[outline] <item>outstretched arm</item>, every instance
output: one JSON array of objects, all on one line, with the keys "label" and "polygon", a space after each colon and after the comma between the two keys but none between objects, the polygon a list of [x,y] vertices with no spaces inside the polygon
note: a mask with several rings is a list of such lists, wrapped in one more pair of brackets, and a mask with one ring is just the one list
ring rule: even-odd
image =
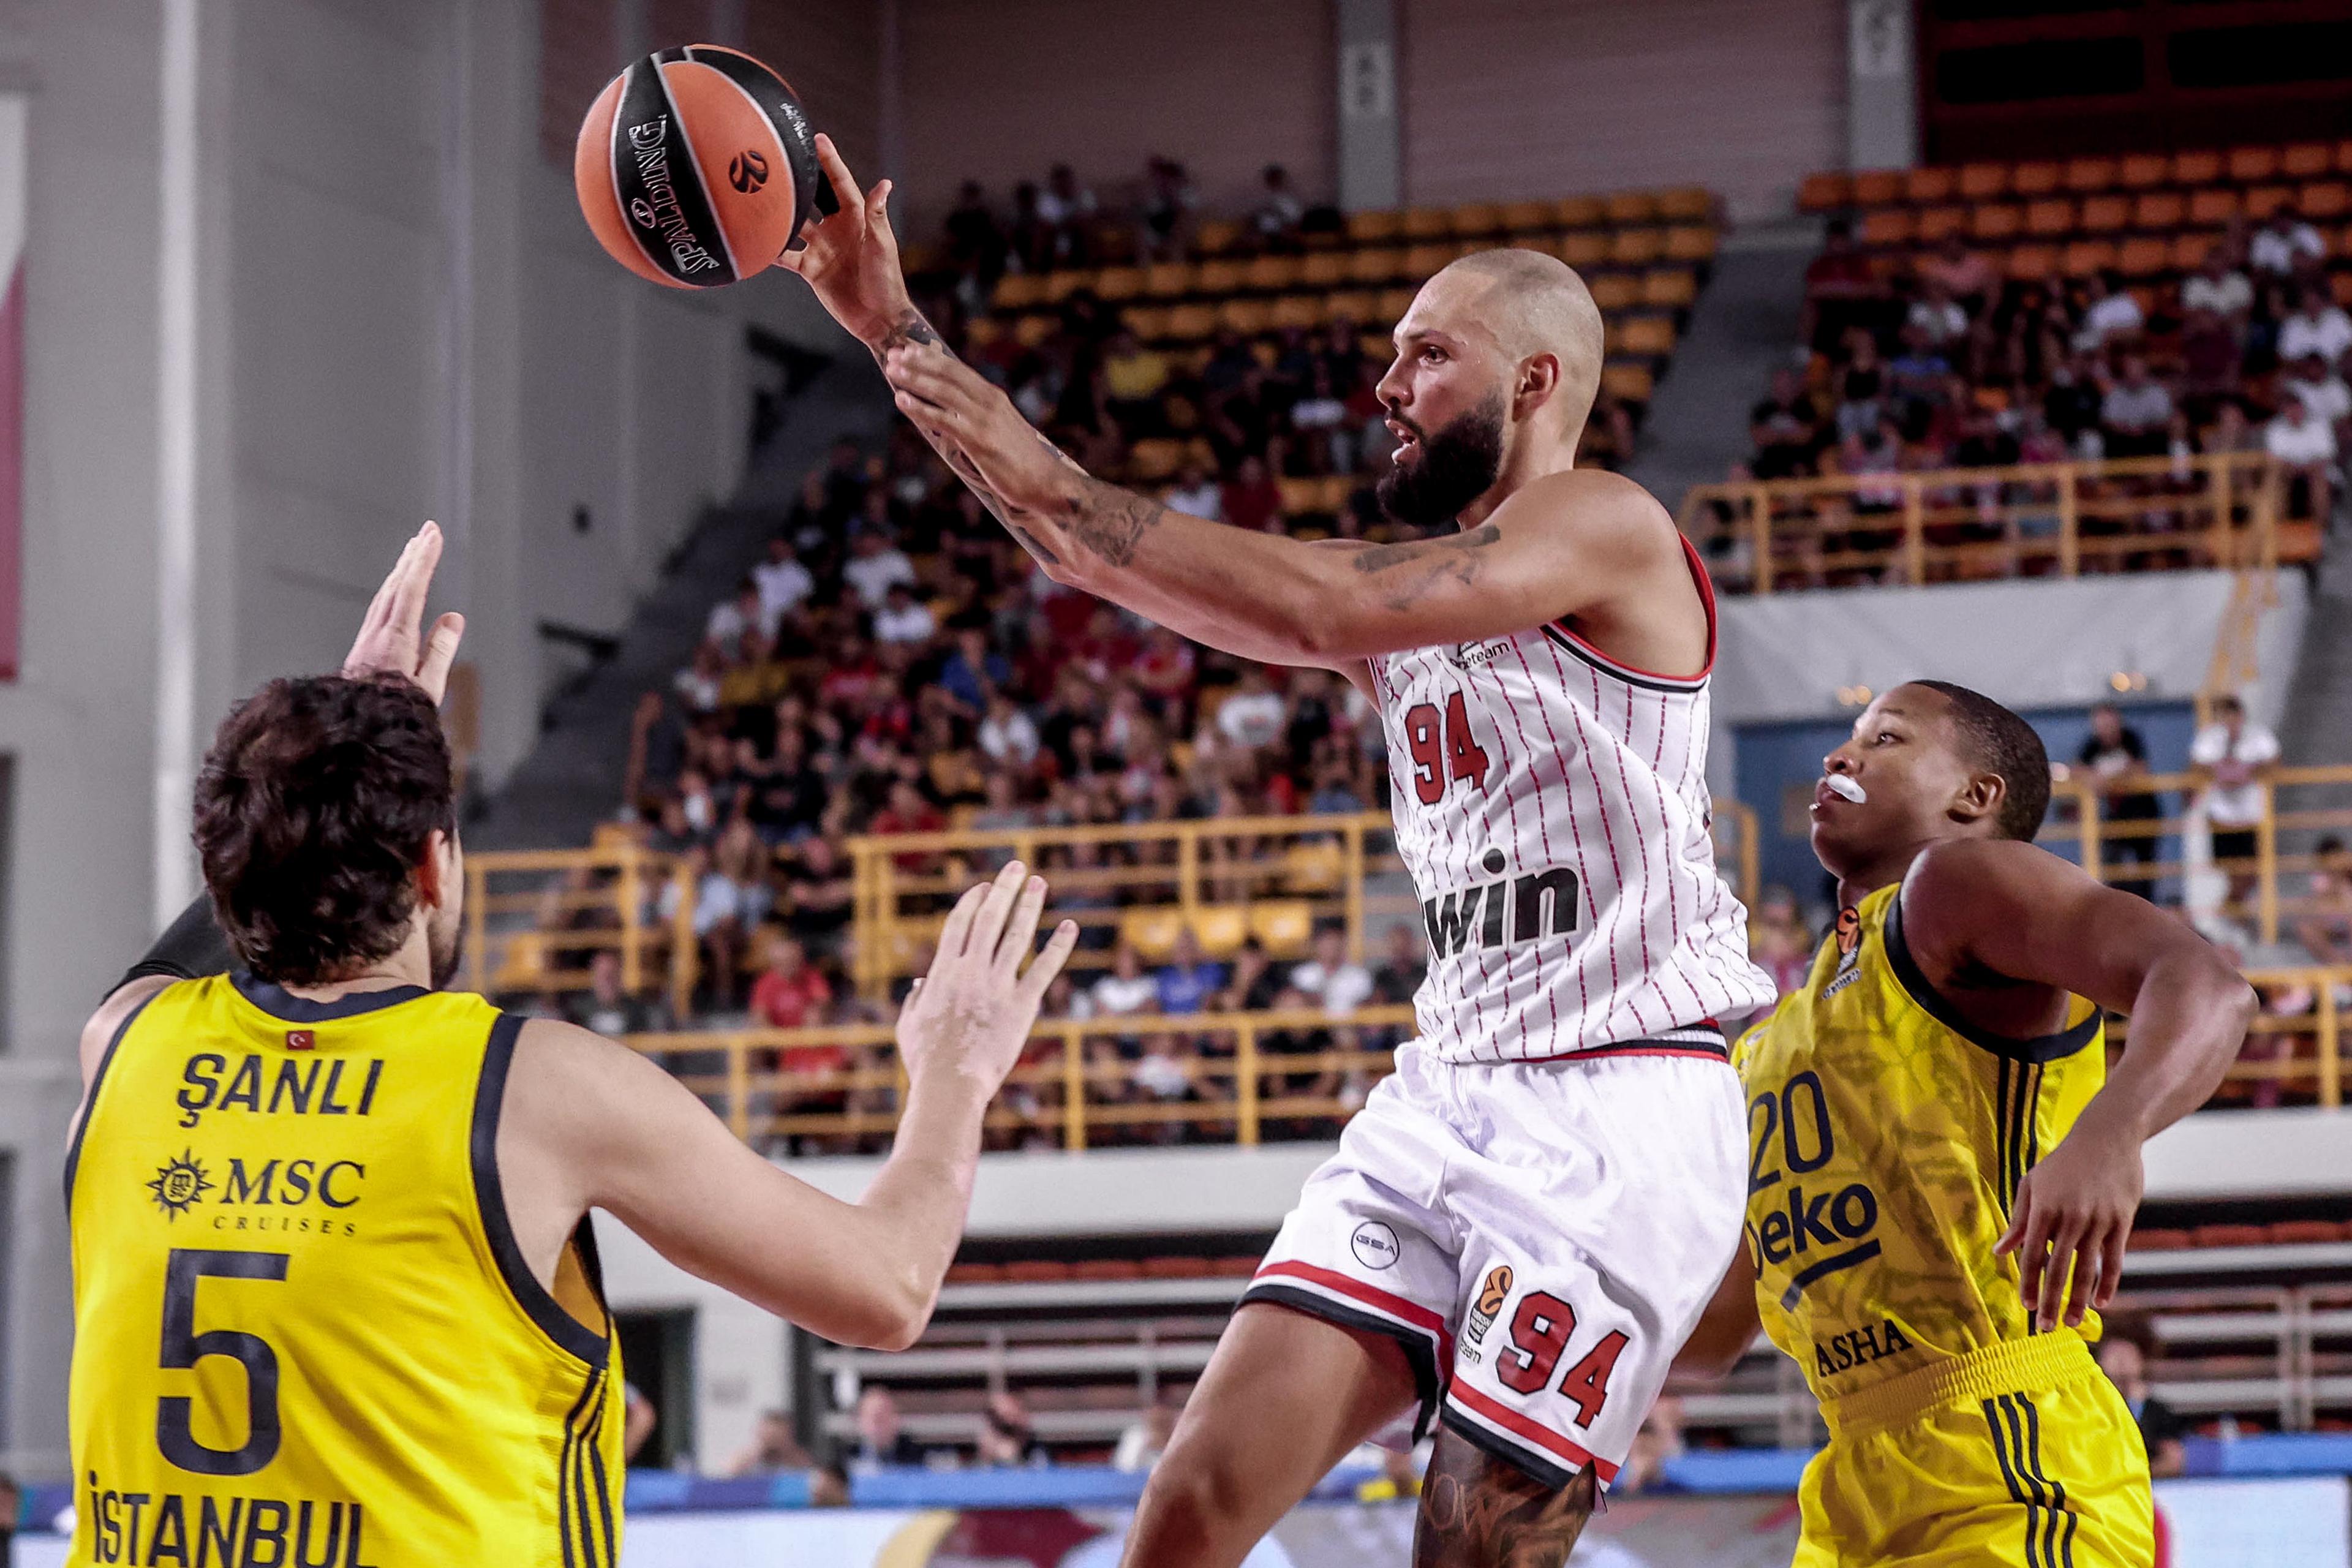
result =
[{"label": "outstretched arm", "polygon": [[1972,984],[2027,982],[2070,992],[2132,1018],[2126,1048],[2063,1142],[2029,1172],[2018,1188],[2011,1223],[1995,1250],[2021,1253],[2022,1295],[2045,1331],[2063,1318],[2070,1326],[2113,1301],[2143,1182],[2141,1148],[2146,1140],[2205,1102],[2235,1057],[2256,1009],[2252,988],[2221,953],[2182,921],[2132,894],[2101,885],[2069,862],[2022,842],[1968,840],[1936,844],[1915,861],[1901,895],[1906,939],[1928,980],[1963,993]]}]

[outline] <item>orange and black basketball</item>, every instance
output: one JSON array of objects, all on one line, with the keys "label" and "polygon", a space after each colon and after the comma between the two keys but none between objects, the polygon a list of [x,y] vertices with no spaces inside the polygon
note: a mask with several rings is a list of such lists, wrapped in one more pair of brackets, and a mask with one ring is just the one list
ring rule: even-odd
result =
[{"label": "orange and black basketball", "polygon": [[633,64],[602,91],[585,117],[575,149],[575,186],[583,214],[601,245],[623,265],[657,283],[682,289],[730,284],[764,269],[790,245],[816,203],[821,186],[811,130],[797,98],[781,76],[747,54],[718,46],[698,45],[660,51]]}]

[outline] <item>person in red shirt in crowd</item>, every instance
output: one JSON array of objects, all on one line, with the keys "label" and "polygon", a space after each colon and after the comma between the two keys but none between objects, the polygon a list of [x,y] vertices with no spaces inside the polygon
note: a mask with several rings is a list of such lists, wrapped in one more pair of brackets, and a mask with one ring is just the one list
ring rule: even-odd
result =
[{"label": "person in red shirt in crowd", "polygon": [[[877,836],[927,834],[943,831],[948,823],[943,814],[925,798],[914,783],[902,777],[891,785],[887,804],[872,817],[868,831]],[[924,873],[934,858],[920,854],[894,856],[894,863],[898,869],[914,874]]]},{"label": "person in red shirt in crowd", "polygon": [[1243,528],[1264,531],[1278,525],[1282,511],[1282,496],[1264,460],[1254,455],[1243,458],[1233,477],[1223,488],[1220,503],[1224,521]]},{"label": "person in red shirt in crowd", "polygon": [[[822,1021],[822,1010],[831,1000],[831,987],[822,973],[807,963],[803,944],[787,935],[775,934],[769,942],[769,964],[754,984],[751,996],[751,1011],[760,1026],[787,1029],[805,1027]],[[842,1054],[835,1047],[796,1047],[785,1053],[785,1066],[797,1070],[819,1056],[830,1058],[830,1065],[838,1066]]]}]

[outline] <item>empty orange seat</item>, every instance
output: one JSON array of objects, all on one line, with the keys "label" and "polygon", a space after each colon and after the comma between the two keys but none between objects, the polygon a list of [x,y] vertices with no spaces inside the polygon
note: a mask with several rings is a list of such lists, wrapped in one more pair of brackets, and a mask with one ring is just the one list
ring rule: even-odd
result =
[{"label": "empty orange seat", "polygon": [[2228,223],[2239,216],[2241,202],[2239,191],[2225,187],[2210,187],[2193,192],[2189,197],[2189,222],[2197,226],[2218,226]]},{"label": "empty orange seat", "polygon": [[2171,261],[2174,268],[2184,272],[2195,270],[2202,266],[2208,251],[2217,239],[2212,234],[2191,231],[2175,236],[2170,243]]},{"label": "empty orange seat", "polygon": [[1605,222],[1619,226],[1646,224],[1655,221],[1659,216],[1657,198],[1654,193],[1647,191],[1631,191],[1612,194],[1603,199]]},{"label": "empty orange seat", "polygon": [[1418,279],[1428,278],[1450,263],[1457,254],[1454,247],[1449,244],[1418,244],[1409,247],[1404,259],[1404,272],[1407,277]]},{"label": "empty orange seat", "polygon": [[1958,194],[1965,200],[1979,201],[1998,197],[2007,193],[2010,187],[2011,169],[2007,163],[1983,162],[1962,165],[1958,176]]},{"label": "empty orange seat", "polygon": [[2335,145],[2334,166],[2336,174],[2352,174],[2352,137],[2340,141]]},{"label": "empty orange seat", "polygon": [[2133,203],[2132,226],[2144,230],[2169,230],[2179,227],[2186,217],[2187,201],[2179,193],[2161,191],[2144,192]]},{"label": "empty orange seat", "polygon": [[1636,363],[1610,364],[1604,368],[1601,380],[1601,390],[1618,402],[1639,406],[1646,404],[1654,393],[1655,382],[1654,374],[1647,365]]},{"label": "empty orange seat", "polygon": [[2061,259],[2061,270],[2070,278],[2084,277],[2116,267],[2118,260],[2117,247],[2112,240],[2077,240],[2066,246]]},{"label": "empty orange seat", "polygon": [[1193,236],[1193,248],[1203,256],[1223,255],[1239,247],[1244,230],[1239,221],[1228,219],[1205,219],[1196,226]]},{"label": "empty orange seat", "polygon": [[1853,184],[1848,175],[1840,172],[1826,172],[1807,175],[1801,183],[1798,196],[1799,210],[1808,213],[1823,213],[1837,210],[1851,204]]},{"label": "empty orange seat", "polygon": [[1297,287],[1300,282],[1303,263],[1298,257],[1265,256],[1248,261],[1244,269],[1244,286],[1251,289],[1269,292],[1285,290]]},{"label": "empty orange seat", "polygon": [[1651,308],[1672,310],[1688,309],[1695,301],[1696,290],[1696,276],[1687,268],[1670,268],[1648,272],[1642,280],[1641,303]]},{"label": "empty orange seat", "polygon": [[1271,325],[1271,306],[1267,301],[1253,299],[1227,299],[1216,310],[1219,327],[1248,338],[1268,331]]},{"label": "empty orange seat", "polygon": [[2352,207],[2352,187],[2341,181],[2329,180],[2305,184],[2297,194],[2297,205],[2305,218],[2324,221],[2340,218]]},{"label": "empty orange seat", "polygon": [[2087,233],[2106,234],[2120,230],[2126,226],[2131,211],[2131,198],[2118,195],[2089,196],[2083,203],[2079,218],[2079,227]]},{"label": "empty orange seat", "polygon": [[1564,229],[1591,228],[1601,224],[1605,217],[1605,204],[1596,196],[1584,195],[1560,198],[1554,204],[1554,218],[1559,226]]},{"label": "empty orange seat", "polygon": [[1715,216],[1716,201],[1714,194],[1703,186],[1684,186],[1662,190],[1656,194],[1656,217],[1668,223],[1707,222]]},{"label": "empty orange seat", "polygon": [[2064,167],[2063,183],[2066,189],[2079,193],[2088,193],[2106,190],[2116,184],[2118,170],[2115,159],[2101,157],[2084,157],[2069,160]]},{"label": "empty orange seat", "polygon": [[2171,175],[2173,184],[2185,186],[2195,186],[2211,184],[2222,176],[2223,160],[2220,153],[2210,151],[2193,151],[2176,153],[2172,161]]},{"label": "empty orange seat", "polygon": [[1680,262],[1702,262],[1711,260],[1717,253],[1718,239],[1717,230],[1710,225],[1678,225],[1666,231],[1664,259]]},{"label": "empty orange seat", "polygon": [[1400,235],[1399,215],[1391,210],[1357,212],[1349,215],[1346,221],[1346,231],[1349,240],[1358,245],[1376,245],[1393,242]]},{"label": "empty orange seat", "polygon": [[1913,239],[1916,225],[1916,216],[1906,208],[1884,208],[1869,212],[1864,217],[1858,238],[1864,247],[1889,247],[1908,245]]},{"label": "empty orange seat", "polygon": [[2056,272],[2059,265],[2059,253],[2055,246],[2030,244],[2018,246],[2008,253],[2006,267],[2009,276],[2017,279],[2036,281],[2047,279]]},{"label": "empty orange seat", "polygon": [[2026,209],[2024,226],[2027,233],[2039,237],[2053,237],[2069,233],[2075,227],[2076,209],[2074,202],[2063,199],[2050,199],[2032,202]]},{"label": "empty orange seat", "polygon": [[1378,296],[1370,290],[1339,290],[1328,297],[1328,319],[1335,322],[1344,321],[1360,324],[1374,321],[1378,306]]},{"label": "empty orange seat", "polygon": [[[1121,311],[1120,318],[1124,325],[1140,339],[1149,342],[1159,341],[1168,336],[1171,310],[1166,307],[1150,306],[1132,306]],[[982,322],[974,321],[973,328],[979,327]]]},{"label": "empty orange seat", "polygon": [[2038,161],[2018,164],[2012,173],[2011,190],[2016,196],[2028,198],[2050,195],[2061,187],[2063,166],[2054,162]]},{"label": "empty orange seat", "polygon": [[1554,221],[1553,204],[1544,201],[1532,200],[1503,204],[1497,211],[1501,226],[1506,232],[1520,234],[1541,230],[1551,226]]},{"label": "empty orange seat", "polygon": [[2334,148],[2325,142],[2297,143],[2287,146],[2281,154],[2279,172],[2284,177],[2301,180],[2325,174],[2330,171],[2334,159]]},{"label": "empty orange seat", "polygon": [[1411,286],[1383,289],[1378,296],[1375,308],[1365,319],[1370,321],[1394,323],[1409,310],[1418,290]]},{"label": "empty orange seat", "polygon": [[1240,291],[1244,285],[1247,265],[1238,259],[1211,259],[1199,265],[1193,286],[1197,293],[1213,297],[1228,295]]},{"label": "empty orange seat", "polygon": [[1270,324],[1273,331],[1310,330],[1326,324],[1326,295],[1301,293],[1282,296],[1274,300]]},{"label": "empty orange seat", "polygon": [[1672,319],[1664,316],[1641,316],[1624,319],[1606,342],[1609,353],[1648,358],[1662,358],[1673,353],[1676,335]]},{"label": "empty orange seat", "polygon": [[2294,189],[2283,185],[2270,184],[2252,187],[2245,193],[2243,211],[2250,219],[2261,222],[2280,207],[2293,204],[2295,197]]},{"label": "empty orange seat", "polygon": [[1401,231],[1407,240],[1424,240],[1443,237],[1450,233],[1452,225],[1451,215],[1447,209],[1423,207],[1405,210],[1401,216]]},{"label": "empty orange seat", "polygon": [[1664,230],[1646,227],[1622,230],[1615,235],[1611,245],[1609,258],[1612,264],[1622,267],[1647,267],[1663,258],[1664,247]]},{"label": "empty orange seat", "polygon": [[1612,237],[1604,231],[1594,229],[1579,229],[1570,231],[1562,237],[1556,248],[1556,253],[1571,267],[1580,270],[1598,267],[1609,258]]},{"label": "empty orange seat", "polygon": [[998,282],[992,300],[992,308],[1001,311],[1016,311],[1045,301],[1045,275],[1007,272]]},{"label": "empty orange seat", "polygon": [[2172,268],[2171,246],[2160,237],[2135,236],[2124,239],[2119,247],[2117,267],[2126,277],[2139,279],[2156,277]]},{"label": "empty orange seat", "polygon": [[2023,209],[2013,204],[1989,204],[1975,210],[1970,227],[1971,236],[1979,241],[1999,242],[2014,239],[2023,228]]},{"label": "empty orange seat", "polygon": [[1405,253],[1398,248],[1384,247],[1354,251],[1348,258],[1347,273],[1349,282],[1369,285],[1383,284],[1405,274]]},{"label": "empty orange seat", "polygon": [[1950,237],[1966,233],[1969,216],[1969,209],[1959,206],[1941,206],[1928,209],[1918,214],[1916,228],[1916,241],[1924,246],[1937,246]]},{"label": "empty orange seat", "polygon": [[1347,281],[1349,257],[1338,251],[1326,250],[1311,253],[1303,258],[1299,274],[1299,283],[1305,287],[1327,289],[1339,287]]},{"label": "empty orange seat", "polygon": [[1628,309],[1637,301],[1641,287],[1639,279],[1626,273],[1605,273],[1589,279],[1589,289],[1595,304],[1605,315]]},{"label": "empty orange seat", "polygon": [[2280,171],[2280,153],[2278,148],[2268,146],[2233,148],[2227,155],[2225,166],[2227,176],[2232,181],[2249,183],[2274,178]]},{"label": "empty orange seat", "polygon": [[1461,237],[1481,237],[1496,234],[1502,226],[1500,210],[1492,203],[1470,203],[1454,209],[1452,216],[1452,232]]},{"label": "empty orange seat", "polygon": [[1904,190],[1906,199],[1916,205],[1929,205],[1948,200],[1957,187],[1957,172],[1950,167],[1931,165],[1910,169],[1905,174]]},{"label": "empty orange seat", "polygon": [[1857,173],[1853,177],[1853,205],[1868,207],[1889,205],[1901,199],[1905,170],[1871,170]]},{"label": "empty orange seat", "polygon": [[2170,174],[2170,160],[2161,154],[2132,154],[2124,158],[2120,163],[2117,184],[2128,190],[2140,190],[2164,184]]}]

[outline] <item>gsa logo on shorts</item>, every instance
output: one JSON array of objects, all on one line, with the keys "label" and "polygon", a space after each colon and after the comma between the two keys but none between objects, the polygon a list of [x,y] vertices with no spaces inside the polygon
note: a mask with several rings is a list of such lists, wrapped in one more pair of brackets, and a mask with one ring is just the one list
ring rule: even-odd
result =
[{"label": "gsa logo on shorts", "polygon": [[1383,1270],[1394,1266],[1401,1256],[1401,1248],[1395,1231],[1384,1222],[1366,1221],[1358,1226],[1351,1237],[1351,1247],[1355,1256],[1367,1268]]}]

